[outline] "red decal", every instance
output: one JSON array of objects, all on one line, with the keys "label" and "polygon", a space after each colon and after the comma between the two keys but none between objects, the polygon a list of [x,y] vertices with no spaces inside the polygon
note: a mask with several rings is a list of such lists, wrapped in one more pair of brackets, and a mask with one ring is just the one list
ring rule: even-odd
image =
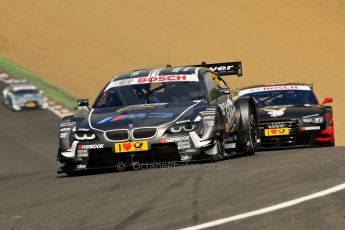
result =
[{"label": "red decal", "polygon": [[272,129],[271,132],[272,134],[276,134],[277,132],[277,130],[276,129]]},{"label": "red decal", "polygon": [[265,92],[266,91],[275,90],[282,90],[286,89],[285,90],[289,89],[293,90],[294,89],[298,89],[298,86],[291,86],[285,85],[287,86],[280,86],[264,87]]},{"label": "red decal", "polygon": [[177,79],[178,80],[185,80],[183,81],[187,80],[186,77],[186,75],[179,76],[178,74]]},{"label": "red decal", "polygon": [[132,144],[130,143],[124,143],[123,146],[127,151],[131,148]]},{"label": "red decal", "polygon": [[160,143],[166,143],[166,139],[162,139],[161,138]]},{"label": "red decal", "polygon": [[138,81],[138,83],[142,83],[146,82],[147,78],[139,78]]},{"label": "red decal", "polygon": [[112,121],[120,120],[122,118],[128,116],[126,115],[122,115],[118,116],[111,120]]}]

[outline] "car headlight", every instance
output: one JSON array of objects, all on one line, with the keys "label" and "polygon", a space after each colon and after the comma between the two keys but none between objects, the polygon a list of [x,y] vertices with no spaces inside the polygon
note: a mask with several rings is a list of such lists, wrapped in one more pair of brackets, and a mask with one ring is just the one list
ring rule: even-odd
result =
[{"label": "car headlight", "polygon": [[168,132],[173,133],[190,132],[196,130],[198,127],[198,123],[192,123],[188,122],[190,123],[183,123],[185,124],[170,126],[172,127],[168,128]]},{"label": "car headlight", "polygon": [[324,119],[323,120],[323,116],[319,116],[315,117],[305,118],[302,120],[306,123],[314,123],[319,124],[323,123]]},{"label": "car headlight", "polygon": [[94,133],[86,132],[76,132],[78,133],[74,133],[74,135],[73,135],[76,140],[92,140],[96,138],[96,135]]}]

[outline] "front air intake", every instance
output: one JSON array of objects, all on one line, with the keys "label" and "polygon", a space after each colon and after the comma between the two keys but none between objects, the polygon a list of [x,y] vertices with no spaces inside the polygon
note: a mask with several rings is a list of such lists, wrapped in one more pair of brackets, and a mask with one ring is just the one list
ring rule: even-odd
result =
[{"label": "front air intake", "polygon": [[129,139],[129,137],[128,130],[111,130],[113,131],[109,131],[105,132],[105,134],[106,138],[112,141],[125,141]]},{"label": "front air intake", "polygon": [[155,137],[157,130],[157,128],[137,128],[139,129],[134,129],[133,132],[133,139],[147,139]]}]

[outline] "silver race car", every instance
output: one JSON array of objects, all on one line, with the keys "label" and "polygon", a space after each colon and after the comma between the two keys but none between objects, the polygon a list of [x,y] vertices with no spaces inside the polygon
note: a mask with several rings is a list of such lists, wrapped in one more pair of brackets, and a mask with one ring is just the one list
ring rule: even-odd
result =
[{"label": "silver race car", "polygon": [[25,109],[35,109],[40,108],[44,109],[48,108],[47,99],[43,96],[43,91],[39,91],[36,86],[33,85],[26,82],[21,81],[12,83],[8,86],[2,92],[5,104],[10,108],[15,111],[19,111]]}]

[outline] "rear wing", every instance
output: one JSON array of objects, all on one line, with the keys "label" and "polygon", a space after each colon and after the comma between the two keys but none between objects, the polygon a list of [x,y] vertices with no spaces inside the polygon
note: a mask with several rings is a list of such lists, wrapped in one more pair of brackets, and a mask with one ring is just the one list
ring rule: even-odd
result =
[{"label": "rear wing", "polygon": [[242,75],[242,64],[239,60],[238,62],[230,62],[220,63],[206,64],[206,62],[202,62],[201,65],[192,65],[192,67],[203,67],[208,68],[219,75],[220,76],[236,75],[239,77],[243,76]]}]

